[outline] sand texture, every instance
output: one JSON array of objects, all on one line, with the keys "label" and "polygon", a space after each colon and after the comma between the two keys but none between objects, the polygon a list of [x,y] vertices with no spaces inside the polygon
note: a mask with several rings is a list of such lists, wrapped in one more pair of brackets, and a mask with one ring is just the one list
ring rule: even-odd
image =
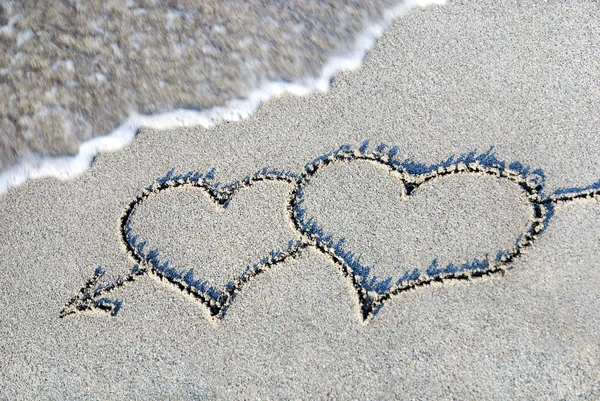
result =
[{"label": "sand texture", "polygon": [[70,181],[32,180],[0,197],[0,399],[327,399],[600,399],[600,63],[600,11],[598,2],[450,2],[447,6],[413,10],[397,20],[369,53],[361,70],[337,75],[330,91],[304,97],[286,96],[265,103],[251,118],[214,127],[161,130],[142,129],[130,146],[118,152],[100,154],[85,175]]}]

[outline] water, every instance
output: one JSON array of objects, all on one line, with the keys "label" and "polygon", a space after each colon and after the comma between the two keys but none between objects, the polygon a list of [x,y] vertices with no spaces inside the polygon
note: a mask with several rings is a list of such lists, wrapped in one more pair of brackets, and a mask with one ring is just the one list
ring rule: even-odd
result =
[{"label": "water", "polygon": [[442,0],[412,0],[402,3],[395,0],[333,0],[322,2],[295,0],[282,5],[278,2],[174,0],[163,2],[148,0],[115,0],[96,2],[50,0],[43,2],[0,0],[0,194],[30,178],[53,176],[67,179],[87,170],[97,152],[116,150],[128,144],[141,126],[161,128],[195,125],[211,126],[227,120],[237,120],[247,117],[264,101],[285,93],[303,95],[315,90],[326,91],[336,71],[359,68],[365,54],[395,17],[415,5],[439,4]]}]

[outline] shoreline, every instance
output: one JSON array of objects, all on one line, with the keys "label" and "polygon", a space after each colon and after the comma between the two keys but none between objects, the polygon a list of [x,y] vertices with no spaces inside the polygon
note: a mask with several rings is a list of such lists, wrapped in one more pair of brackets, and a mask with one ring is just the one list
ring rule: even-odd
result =
[{"label": "shoreline", "polygon": [[336,74],[357,69],[362,65],[364,58],[376,41],[396,19],[415,7],[439,6],[445,4],[447,0],[409,0],[386,11],[383,18],[359,32],[349,53],[344,55],[335,55],[326,62],[318,76],[301,78],[292,82],[276,81],[267,81],[241,98],[232,99],[225,104],[202,110],[179,109],[151,115],[144,115],[135,113],[113,131],[82,142],[76,155],[68,156],[34,156],[24,159],[0,173],[0,196],[6,194],[11,188],[21,185],[28,180],[52,177],[65,180],[75,178],[89,169],[94,159],[99,153],[117,151],[129,145],[142,127],[157,129],[169,129],[196,126],[211,128],[224,122],[238,121],[249,117],[265,102],[283,95],[305,96],[314,92],[327,92]]}]

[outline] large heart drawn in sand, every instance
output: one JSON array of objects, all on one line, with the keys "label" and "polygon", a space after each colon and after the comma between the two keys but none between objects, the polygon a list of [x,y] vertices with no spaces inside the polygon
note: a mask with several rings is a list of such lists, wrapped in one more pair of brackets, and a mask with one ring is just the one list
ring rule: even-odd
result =
[{"label": "large heart drawn in sand", "polygon": [[350,277],[359,297],[363,318],[368,319],[376,313],[386,300],[404,290],[420,285],[451,278],[468,278],[503,270],[508,263],[520,254],[522,248],[530,244],[536,234],[542,231],[547,220],[548,208],[541,200],[541,176],[506,167],[489,154],[476,157],[472,154],[435,166],[428,166],[397,162],[380,150],[373,152],[344,149],[310,163],[298,184],[296,198],[293,203],[297,225],[306,237],[341,266],[345,274]]},{"label": "large heart drawn in sand", "polygon": [[300,235],[290,227],[289,220],[288,204],[291,176],[263,171],[240,181],[220,188],[210,176],[197,178],[167,176],[145,191],[130,207],[124,216],[123,233],[125,243],[134,259],[151,270],[154,275],[191,294],[207,306],[214,317],[222,314],[241,285],[258,273],[294,254],[300,245]]}]

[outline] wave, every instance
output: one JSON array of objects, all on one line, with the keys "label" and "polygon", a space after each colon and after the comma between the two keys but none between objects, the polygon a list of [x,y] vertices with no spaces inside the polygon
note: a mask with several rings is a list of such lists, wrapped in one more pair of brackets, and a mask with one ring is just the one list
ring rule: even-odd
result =
[{"label": "wave", "polygon": [[360,67],[367,52],[395,19],[414,7],[445,4],[447,0],[409,0],[385,12],[382,19],[361,31],[356,38],[350,52],[330,58],[325,64],[318,75],[295,80],[291,82],[277,81],[267,81],[244,97],[233,99],[223,105],[201,110],[177,109],[167,112],[150,115],[135,113],[117,128],[108,134],[91,139],[80,144],[78,154],[70,156],[46,156],[34,155],[23,159],[0,174],[0,195],[7,193],[11,188],[21,185],[29,179],[54,177],[65,180],[80,176],[90,167],[96,155],[102,152],[112,152],[123,148],[132,142],[141,127],[160,129],[199,126],[209,128],[227,121],[237,121],[247,118],[256,111],[261,104],[275,97],[287,94],[303,96],[316,91],[325,92],[329,89],[332,80],[337,72],[355,70]]}]

